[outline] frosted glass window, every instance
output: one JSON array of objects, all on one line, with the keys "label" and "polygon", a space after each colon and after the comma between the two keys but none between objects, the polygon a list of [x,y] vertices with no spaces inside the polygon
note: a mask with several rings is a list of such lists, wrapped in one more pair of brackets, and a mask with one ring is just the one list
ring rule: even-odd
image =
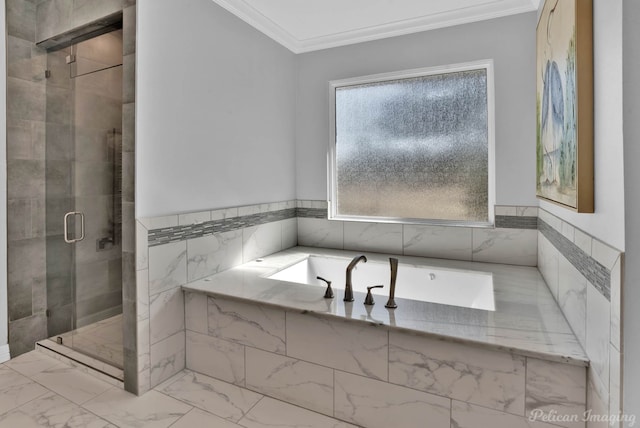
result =
[{"label": "frosted glass window", "polygon": [[338,217],[375,217],[389,219],[408,219],[480,223],[489,223],[489,120],[487,67],[467,70],[424,75],[407,78],[335,86],[335,141],[333,165],[333,193],[334,215]]}]

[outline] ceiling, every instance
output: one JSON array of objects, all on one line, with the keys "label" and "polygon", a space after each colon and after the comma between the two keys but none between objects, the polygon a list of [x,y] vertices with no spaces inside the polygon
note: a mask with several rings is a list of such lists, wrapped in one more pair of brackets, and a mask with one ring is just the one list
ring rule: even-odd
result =
[{"label": "ceiling", "polygon": [[212,0],[218,4],[295,53],[300,53],[428,30],[537,10],[540,0]]}]

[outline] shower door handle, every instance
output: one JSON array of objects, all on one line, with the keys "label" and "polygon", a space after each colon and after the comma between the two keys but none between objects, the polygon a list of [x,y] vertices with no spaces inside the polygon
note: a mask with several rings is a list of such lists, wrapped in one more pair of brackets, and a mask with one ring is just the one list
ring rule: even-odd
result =
[{"label": "shower door handle", "polygon": [[[81,212],[76,212],[72,211],[65,214],[63,223],[64,227],[64,239],[66,243],[73,243],[78,242],[83,240],[85,236],[85,229],[84,214]],[[80,216],[80,237],[76,239],[70,239],[68,233],[68,218],[72,216]]]}]

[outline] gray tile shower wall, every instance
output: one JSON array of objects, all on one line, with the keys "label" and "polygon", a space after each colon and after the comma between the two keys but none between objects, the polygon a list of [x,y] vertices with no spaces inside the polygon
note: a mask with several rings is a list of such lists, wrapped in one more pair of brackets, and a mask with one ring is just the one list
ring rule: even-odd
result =
[{"label": "gray tile shower wall", "polygon": [[[69,256],[56,243],[54,237],[61,234],[61,222],[53,222],[45,219],[45,190],[54,196],[56,192],[64,192],[71,184],[69,161],[73,148],[67,144],[71,141],[70,110],[63,104],[71,95],[64,50],[51,55],[34,43],[124,10],[124,55],[135,56],[135,0],[93,0],[85,1],[61,0],[12,0],[6,2],[8,38],[7,61],[7,111],[8,211],[9,306],[10,322],[9,340],[12,357],[33,349],[35,342],[48,336],[48,327],[55,330],[70,328],[70,320],[63,314],[70,312],[70,298],[65,287],[50,287],[58,291],[47,293],[46,271],[52,272],[51,285],[69,284],[69,278],[55,269]],[[129,74],[127,84],[128,98],[122,113],[125,130],[123,136],[129,159],[133,159],[134,104],[130,98],[135,86],[134,76]],[[72,201],[67,197],[54,198],[47,208],[47,217],[57,218],[70,210]],[[135,244],[128,241],[130,275],[124,275],[124,282],[128,280],[135,295]],[[125,208],[130,215],[130,221],[123,217],[134,237],[135,224],[133,210],[133,196],[128,196]],[[130,168],[124,168],[125,181],[133,189],[133,164],[129,161]],[[56,306],[60,309],[47,318],[46,308]],[[50,255],[58,255],[59,261],[45,256],[50,245]],[[45,79],[46,68],[52,69],[52,77]],[[50,166],[45,167],[45,156],[51,156]],[[67,73],[54,73],[63,66]],[[126,256],[123,265],[127,266]]]},{"label": "gray tile shower wall", "polygon": [[26,0],[14,0],[6,2],[7,36],[7,100],[6,113],[7,117],[8,269],[9,344],[12,358],[33,349],[36,341],[47,336],[46,256],[45,213],[45,114],[47,103],[44,71],[46,67],[47,56],[45,51],[35,46],[36,3]]},{"label": "gray tile shower wall", "polygon": [[[560,307],[591,361],[588,373],[587,396],[587,408],[593,409],[593,414],[612,415],[619,415],[621,411],[620,393],[622,388],[620,368],[622,363],[623,351],[621,344],[622,325],[620,315],[622,280],[623,253],[594,238],[577,228],[544,210],[540,209],[538,223],[538,267]],[[587,428],[599,426],[592,421],[587,423]],[[612,422],[612,426],[620,427],[619,422]]]}]

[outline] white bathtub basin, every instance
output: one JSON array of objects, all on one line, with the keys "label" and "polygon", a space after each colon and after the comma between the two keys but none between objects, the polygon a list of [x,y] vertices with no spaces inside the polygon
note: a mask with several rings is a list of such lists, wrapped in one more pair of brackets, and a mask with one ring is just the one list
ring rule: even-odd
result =
[{"label": "white bathtub basin", "polygon": [[[395,297],[492,311],[495,310],[493,287],[493,277],[491,273],[427,267],[419,267],[399,264],[396,285]],[[346,267],[352,259],[315,256],[310,257],[275,273],[267,278],[317,286],[325,286],[324,282],[315,278],[320,276],[332,282],[332,288],[344,289]],[[389,293],[390,275],[389,263],[370,261],[366,263],[360,262],[352,272],[353,291],[366,292],[366,286],[384,285],[384,288],[371,290],[374,294],[386,297],[376,299],[378,304],[384,304]],[[342,298],[342,293],[335,293],[337,298]]]}]

